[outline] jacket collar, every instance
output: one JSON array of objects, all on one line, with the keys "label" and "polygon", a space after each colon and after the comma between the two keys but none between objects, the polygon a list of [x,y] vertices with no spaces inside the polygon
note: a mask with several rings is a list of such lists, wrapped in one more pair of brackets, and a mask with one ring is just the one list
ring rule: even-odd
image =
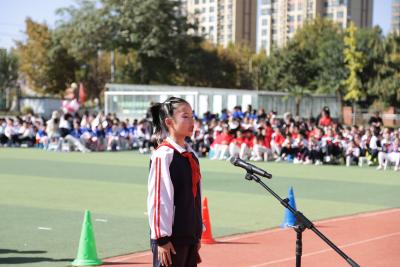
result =
[{"label": "jacket collar", "polygon": [[179,153],[183,153],[183,152],[187,151],[185,148],[176,143],[173,139],[168,136],[166,139],[166,141],[174,147]]}]

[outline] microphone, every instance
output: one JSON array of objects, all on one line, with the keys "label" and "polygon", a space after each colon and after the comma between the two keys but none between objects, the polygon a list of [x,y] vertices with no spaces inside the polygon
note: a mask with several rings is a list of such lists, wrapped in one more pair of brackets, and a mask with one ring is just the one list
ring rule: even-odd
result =
[{"label": "microphone", "polygon": [[231,158],[230,162],[235,166],[236,166],[240,167],[244,169],[248,172],[250,173],[259,175],[266,178],[271,179],[272,177],[272,175],[265,171],[247,162],[242,160],[238,157],[233,157],[235,158]]}]

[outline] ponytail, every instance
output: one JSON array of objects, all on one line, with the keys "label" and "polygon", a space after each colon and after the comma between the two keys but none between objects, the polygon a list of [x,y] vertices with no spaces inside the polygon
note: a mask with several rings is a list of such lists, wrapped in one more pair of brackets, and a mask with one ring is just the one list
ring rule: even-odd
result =
[{"label": "ponytail", "polygon": [[157,144],[160,144],[165,137],[166,136],[166,132],[164,119],[166,118],[166,115],[164,111],[162,105],[164,104],[160,103],[157,103],[152,106],[151,105],[150,111],[152,116],[152,120],[154,128],[154,136],[155,134]]},{"label": "ponytail", "polygon": [[165,123],[165,119],[173,116],[175,109],[181,104],[190,104],[185,100],[180,98],[174,97],[170,97],[162,103],[156,103],[150,107],[150,111],[152,118],[154,129],[154,134],[156,138],[157,144],[159,144],[167,137],[168,131],[167,127]]}]

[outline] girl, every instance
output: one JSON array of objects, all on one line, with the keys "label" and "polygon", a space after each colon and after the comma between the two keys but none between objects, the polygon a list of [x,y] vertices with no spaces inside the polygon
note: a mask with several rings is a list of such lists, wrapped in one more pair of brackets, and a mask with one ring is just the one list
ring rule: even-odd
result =
[{"label": "girl", "polygon": [[200,260],[198,253],[202,231],[201,198],[200,181],[201,177],[198,160],[192,149],[184,142],[185,138],[192,136],[194,125],[192,109],[186,101],[180,98],[170,97],[165,102],[156,104],[151,107],[151,113],[159,146],[151,156],[150,171],[148,183],[148,217],[151,230],[151,245],[153,256],[153,267],[162,266],[195,267]]}]

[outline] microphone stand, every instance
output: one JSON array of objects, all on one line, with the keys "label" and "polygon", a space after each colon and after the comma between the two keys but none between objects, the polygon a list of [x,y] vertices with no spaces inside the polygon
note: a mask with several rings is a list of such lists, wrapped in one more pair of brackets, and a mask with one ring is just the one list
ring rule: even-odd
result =
[{"label": "microphone stand", "polygon": [[285,208],[289,209],[289,211],[295,215],[296,219],[296,226],[293,227],[296,232],[297,239],[296,240],[296,267],[301,267],[302,245],[302,235],[303,231],[307,228],[311,230],[326,243],[342,257],[353,267],[361,267],[357,263],[348,256],[318,230],[308,218],[300,212],[295,210],[294,208],[289,205],[289,199],[283,199],[278,195],[270,188],[257,176],[251,172],[247,172],[245,179],[249,180],[249,181],[253,180],[261,185],[265,189],[275,197]]}]

